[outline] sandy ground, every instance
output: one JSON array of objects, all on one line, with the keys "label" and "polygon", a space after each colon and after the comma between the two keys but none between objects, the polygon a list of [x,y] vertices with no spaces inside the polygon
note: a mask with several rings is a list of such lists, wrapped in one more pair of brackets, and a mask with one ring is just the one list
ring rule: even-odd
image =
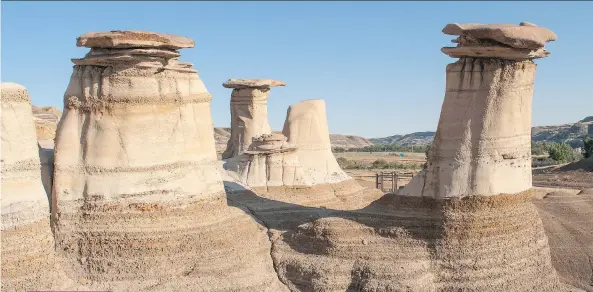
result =
[{"label": "sandy ground", "polygon": [[589,159],[567,164],[554,166],[535,168],[533,170],[533,185],[539,187],[569,188],[574,189],[593,188],[593,159]]},{"label": "sandy ground", "polygon": [[[561,188],[574,189],[593,188],[593,172],[587,168],[590,163],[584,163],[583,161],[576,163],[534,168],[533,171],[533,186],[538,187]],[[423,164],[426,160],[424,153],[413,153],[403,152],[404,157],[399,156],[400,152],[377,152],[373,153],[351,152],[345,153],[333,153],[337,157],[343,157],[350,160],[361,161],[369,164],[378,159],[383,159],[389,162],[395,162],[405,164]],[[386,172],[395,171],[401,174],[405,173],[409,175],[411,173],[415,174],[420,170],[381,170],[346,170],[347,173],[366,187],[375,187],[375,174],[382,171]],[[406,185],[410,179],[403,178],[398,181],[398,186]]]}]

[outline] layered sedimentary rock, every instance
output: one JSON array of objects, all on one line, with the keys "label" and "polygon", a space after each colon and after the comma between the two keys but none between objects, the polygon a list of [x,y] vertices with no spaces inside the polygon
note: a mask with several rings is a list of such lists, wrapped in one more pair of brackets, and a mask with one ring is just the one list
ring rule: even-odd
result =
[{"label": "layered sedimentary rock", "polygon": [[[312,222],[304,222],[295,229],[289,229],[274,241],[273,256],[281,279],[293,290],[320,291],[562,291],[566,288],[559,281],[551,263],[548,241],[537,213],[531,201],[530,159],[529,140],[531,117],[531,103],[535,66],[529,58],[522,60],[509,60],[507,46],[520,46],[543,37],[534,34],[533,26],[515,26],[519,31],[502,29],[504,38],[500,38],[498,27],[482,26],[496,36],[491,38],[489,33],[473,34],[477,26],[456,25],[462,38],[460,45],[465,50],[482,52],[472,46],[503,46],[505,53],[479,58],[460,50],[461,60],[448,66],[446,95],[435,140],[429,154],[427,170],[399,195],[388,195],[362,209],[351,211],[327,210]],[[543,51],[542,47],[528,49]]]},{"label": "layered sedimentary rock", "polygon": [[287,115],[282,133],[287,137],[289,143],[299,149],[298,153],[299,159],[306,173],[311,179],[314,184],[336,183],[351,179],[339,166],[331,150],[331,145],[328,128],[326,113],[325,102],[319,99],[303,101],[292,105],[288,108]]},{"label": "layered sedimentary rock", "polygon": [[[528,190],[531,186],[531,108],[536,66],[531,59],[545,57],[550,53],[543,48],[546,41],[554,40],[557,36],[548,29],[523,23],[519,25],[448,24],[442,31],[447,34],[458,35],[456,48],[445,47],[442,51],[453,57],[460,57],[460,61],[447,65],[446,90],[437,132],[429,153],[426,172],[414,179],[417,180],[401,194],[440,198],[461,197],[473,195],[495,195],[503,193],[512,194]],[[534,50],[545,54],[525,54],[517,57],[524,50]],[[487,53],[479,53],[487,49]]]},{"label": "layered sedimentary rock", "polygon": [[253,139],[250,147],[241,155],[232,158],[225,165],[227,170],[233,170],[239,178],[241,183],[252,188],[273,187],[311,186],[311,184],[305,175],[298,159],[298,150],[286,142],[286,137],[281,134],[268,134]]},{"label": "layered sedimentary rock", "polygon": [[281,86],[285,86],[285,82],[266,79],[230,79],[222,85],[226,88],[233,88],[230,105],[231,111],[231,136],[226,148],[221,157],[225,159],[239,155],[248,149],[251,143],[252,139],[265,134],[270,134],[271,130],[268,119],[267,108],[267,101],[272,87]]},{"label": "layered sedimentary rock", "polygon": [[178,49],[192,47],[194,42],[184,37],[137,31],[113,31],[102,33],[88,33],[78,38],[78,45],[90,47],[90,52],[83,58],[74,60],[74,71],[64,98],[64,112],[57,131],[55,150],[55,170],[53,190],[57,246],[69,276],[79,282],[76,288],[97,289],[111,289],[115,291],[194,291],[206,288],[210,291],[229,290],[255,291],[284,289],[274,272],[269,254],[269,243],[265,230],[244,211],[227,205],[220,173],[217,166],[210,109],[210,95],[191,64],[180,62]]},{"label": "layered sedimentary rock", "polygon": [[60,287],[64,279],[60,277],[54,254],[54,242],[50,224],[50,211],[48,197],[43,185],[41,175],[41,167],[31,106],[27,90],[23,86],[13,83],[1,83],[1,126],[2,148],[1,205],[2,229],[1,233],[2,243],[1,261],[2,273],[1,279],[2,291],[23,291],[56,288]]}]

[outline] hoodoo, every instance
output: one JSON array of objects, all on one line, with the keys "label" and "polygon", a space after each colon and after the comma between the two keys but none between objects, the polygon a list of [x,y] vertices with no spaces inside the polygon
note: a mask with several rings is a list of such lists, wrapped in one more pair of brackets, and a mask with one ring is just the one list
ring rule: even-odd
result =
[{"label": "hoodoo", "polygon": [[438,127],[428,160],[426,172],[426,181],[422,190],[414,190],[413,194],[435,198],[444,198],[474,196],[485,196],[520,193],[531,188],[531,121],[533,88],[536,66],[531,59],[546,57],[549,53],[543,48],[546,41],[555,40],[556,36],[546,28],[529,25],[465,25],[449,24],[442,31],[447,34],[457,35],[457,47],[448,47],[441,49],[448,55],[461,59],[447,66],[445,98]]},{"label": "hoodoo", "polygon": [[[275,243],[275,262],[282,279],[294,290],[428,291],[568,291],[559,281],[556,272],[552,266],[548,242],[540,219],[531,201],[530,137],[531,121],[531,105],[535,68],[532,59],[548,56],[543,44],[556,38],[547,28],[524,23],[520,25],[447,25],[443,32],[459,36],[457,48],[444,48],[443,52],[461,60],[447,66],[446,92],[435,139],[428,156],[427,169],[396,195],[388,195],[363,209],[345,213],[340,211],[301,226]],[[291,139],[295,134],[285,132],[291,143],[300,148],[304,145]],[[288,246],[308,246],[299,250],[290,250]],[[313,123],[303,123],[306,130]]]},{"label": "hoodoo", "polygon": [[65,268],[71,278],[78,279],[83,287],[121,291],[195,291],[207,287],[211,290],[277,291],[283,288],[275,275],[269,255],[270,244],[263,227],[257,223],[244,211],[227,205],[220,173],[217,166],[210,108],[210,95],[190,63],[180,62],[178,49],[194,47],[194,42],[184,37],[140,31],[113,31],[100,33],[88,33],[80,37],[77,44],[92,49],[84,58],[74,60],[74,72],[64,98],[64,112],[57,131],[55,150],[55,171],[53,191],[57,204],[55,211],[57,247],[66,263]]},{"label": "hoodoo", "polygon": [[536,66],[532,60],[549,56],[544,47],[545,43],[556,39],[556,35],[548,29],[528,23],[517,25],[448,24],[442,31],[446,34],[458,36],[454,42],[458,46],[442,48],[443,53],[460,60],[447,66],[446,75],[446,91],[436,135],[428,156],[426,170],[400,193],[406,196],[418,196],[435,201],[442,218],[434,255],[437,261],[439,272],[438,283],[442,291],[524,291],[528,290],[549,291],[560,291],[559,283],[551,263],[548,243],[541,221],[530,200],[531,176],[531,108]]},{"label": "hoodoo", "polygon": [[292,105],[288,108],[287,115],[284,125],[283,134],[289,139],[287,141],[299,149],[298,155],[301,163],[307,175],[309,175],[315,184],[336,183],[351,179],[339,166],[331,150],[331,145],[327,121],[325,102],[320,99],[303,101]]},{"label": "hoodoo", "polygon": [[285,86],[285,82],[266,79],[230,79],[222,85],[226,88],[232,88],[231,102],[230,106],[231,110],[231,136],[226,149],[221,157],[225,159],[240,155],[248,149],[253,139],[265,134],[271,134],[271,130],[268,119],[267,106],[267,101],[272,87],[281,86]]},{"label": "hoodoo", "polygon": [[1,215],[2,219],[1,244],[1,265],[2,269],[1,284],[3,291],[25,291],[42,289],[59,288],[66,281],[60,276],[54,254],[54,242],[50,224],[50,209],[47,194],[42,183],[40,161],[31,104],[27,90],[23,86],[13,83],[1,83],[1,135],[2,139],[1,150]]}]

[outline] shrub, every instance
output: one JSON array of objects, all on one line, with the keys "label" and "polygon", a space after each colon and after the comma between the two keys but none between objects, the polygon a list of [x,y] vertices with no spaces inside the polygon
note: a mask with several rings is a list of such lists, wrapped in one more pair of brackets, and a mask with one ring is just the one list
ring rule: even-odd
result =
[{"label": "shrub", "polygon": [[579,158],[575,156],[575,152],[571,146],[565,143],[553,143],[552,145],[551,143],[549,150],[548,150],[550,158],[558,162],[570,162],[575,160]]},{"label": "shrub", "polygon": [[585,158],[588,158],[593,157],[593,138],[589,137],[586,137],[583,141],[584,146],[583,147],[582,153]]},{"label": "shrub", "polygon": [[388,168],[389,164],[386,160],[382,159],[377,159],[371,164],[371,168],[376,169],[384,169]]},{"label": "shrub", "polygon": [[334,149],[333,147],[333,152],[336,153],[341,153],[346,152],[346,149],[339,147],[335,147]]}]

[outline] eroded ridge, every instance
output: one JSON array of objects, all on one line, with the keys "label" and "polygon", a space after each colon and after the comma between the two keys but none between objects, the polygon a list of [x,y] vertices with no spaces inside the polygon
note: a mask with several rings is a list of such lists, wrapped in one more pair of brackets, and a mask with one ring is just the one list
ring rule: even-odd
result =
[{"label": "eroded ridge", "polygon": [[64,112],[57,131],[55,150],[55,170],[53,192],[57,206],[53,209],[57,247],[69,276],[77,281],[75,289],[112,289],[116,291],[196,291],[208,287],[209,291],[281,291],[286,288],[278,281],[269,254],[270,245],[264,228],[242,210],[228,206],[216,157],[210,108],[210,95],[191,64],[179,62],[177,49],[193,47],[193,41],[182,37],[146,32],[114,31],[85,34],[78,39],[78,45],[90,47],[91,51],[83,59],[74,59],[75,67],[64,100]]},{"label": "eroded ridge", "polygon": [[50,226],[50,211],[48,197],[43,185],[41,175],[41,167],[31,106],[27,90],[23,86],[13,83],[1,83],[1,135],[2,139],[1,168],[1,215],[2,219],[1,244],[1,264],[2,270],[1,283],[3,291],[26,291],[34,289],[49,289],[60,288],[65,280],[59,271],[59,267],[55,259],[53,235]]}]

